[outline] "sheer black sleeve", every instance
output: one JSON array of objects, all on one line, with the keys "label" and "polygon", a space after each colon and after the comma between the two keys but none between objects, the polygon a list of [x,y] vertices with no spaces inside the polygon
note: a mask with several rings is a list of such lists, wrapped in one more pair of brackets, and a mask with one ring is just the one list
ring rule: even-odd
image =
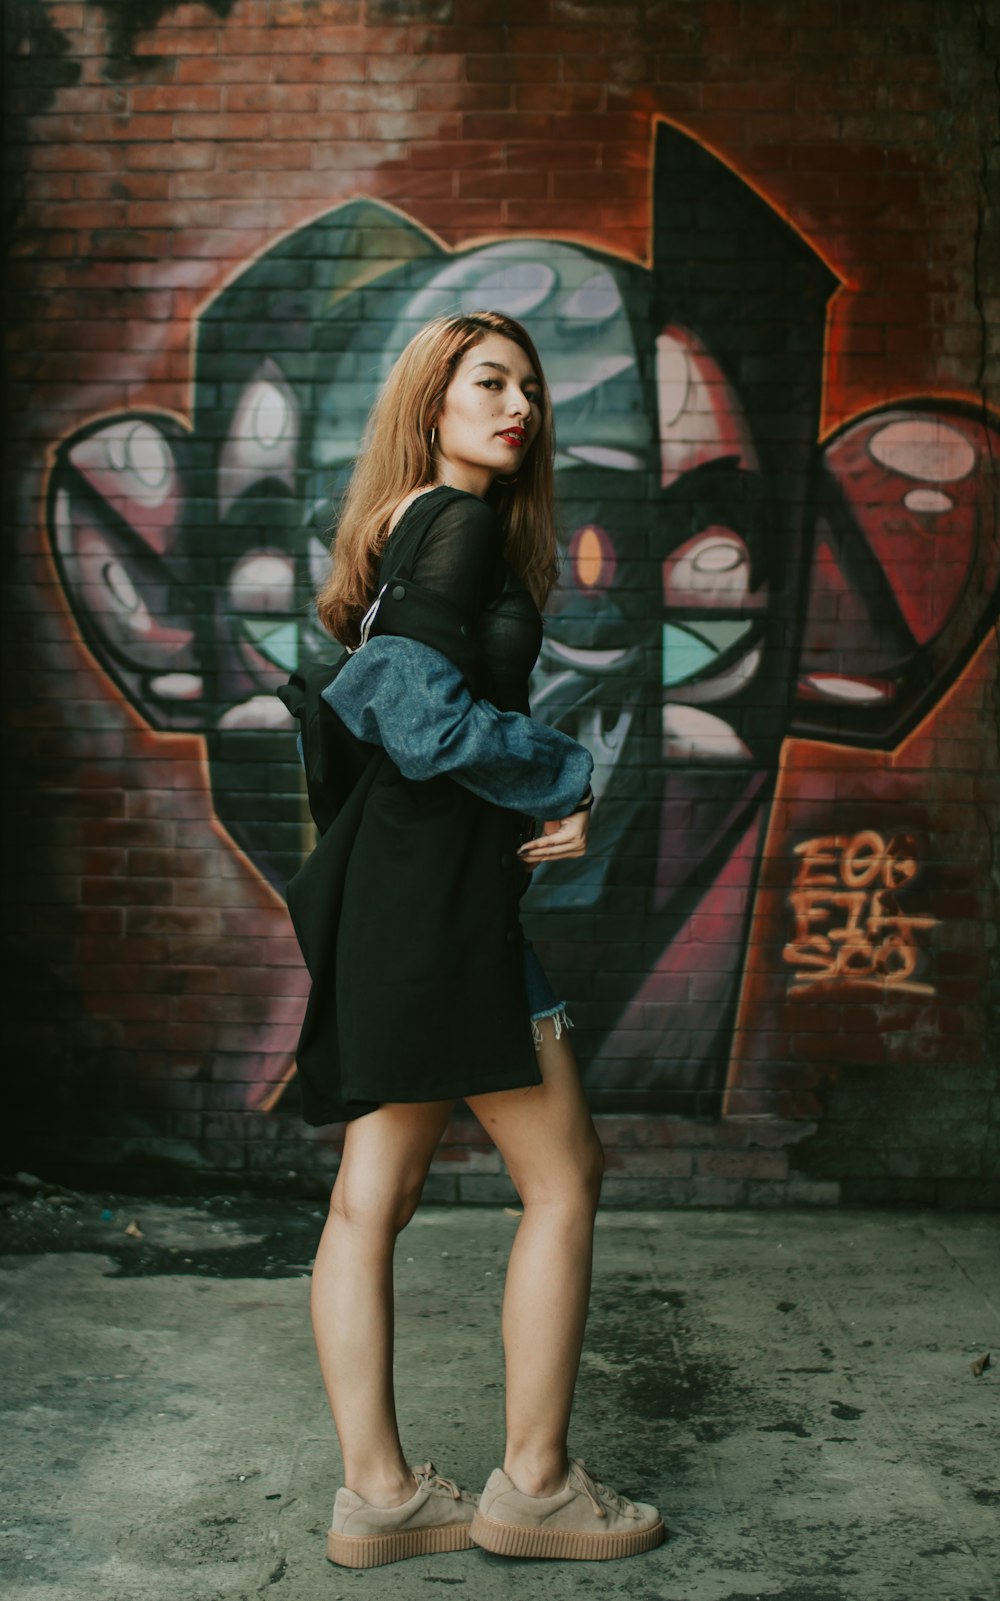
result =
[{"label": "sheer black sleeve", "polygon": [[492,598],[502,584],[503,532],[493,510],[474,495],[463,495],[447,501],[435,516],[423,538],[412,572],[413,581],[454,604],[470,623],[475,623],[488,599]]}]

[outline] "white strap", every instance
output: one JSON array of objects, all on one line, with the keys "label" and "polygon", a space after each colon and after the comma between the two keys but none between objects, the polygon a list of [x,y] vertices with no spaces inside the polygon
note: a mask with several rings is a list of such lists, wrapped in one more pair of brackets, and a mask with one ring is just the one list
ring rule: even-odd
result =
[{"label": "white strap", "polygon": [[360,637],[358,647],[346,647],[349,654],[353,654],[367,643],[368,638],[378,612],[383,595],[388,587],[388,582],[382,586],[372,604],[362,619],[360,627]]}]

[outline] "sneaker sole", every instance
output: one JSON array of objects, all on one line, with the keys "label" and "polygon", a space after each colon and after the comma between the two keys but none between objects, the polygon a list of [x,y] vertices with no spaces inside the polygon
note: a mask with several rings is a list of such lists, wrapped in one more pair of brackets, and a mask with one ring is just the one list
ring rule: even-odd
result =
[{"label": "sneaker sole", "polygon": [[477,1510],[469,1527],[473,1543],[495,1554],[518,1557],[594,1560],[608,1560],[636,1555],[659,1546],[667,1538],[663,1520],[637,1531],[623,1531],[609,1534],[578,1532],[515,1524],[491,1519]]},{"label": "sneaker sole", "polygon": [[356,1568],[369,1568],[420,1555],[470,1549],[473,1545],[468,1524],[454,1524],[365,1536],[349,1536],[329,1530],[327,1537],[327,1559],[338,1565]]}]

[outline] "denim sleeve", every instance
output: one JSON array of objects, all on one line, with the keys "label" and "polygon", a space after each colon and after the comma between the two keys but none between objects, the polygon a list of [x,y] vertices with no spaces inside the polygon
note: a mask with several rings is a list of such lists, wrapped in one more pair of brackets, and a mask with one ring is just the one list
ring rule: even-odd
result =
[{"label": "denim sleeve", "polygon": [[406,778],[424,781],[445,774],[488,802],[543,819],[566,817],[585,795],[594,763],[589,751],[568,736],[518,712],[502,712],[487,701],[473,699],[459,670],[439,652],[420,642],[396,636],[374,636],[349,660],[323,694],[331,708],[358,739],[382,746]]}]

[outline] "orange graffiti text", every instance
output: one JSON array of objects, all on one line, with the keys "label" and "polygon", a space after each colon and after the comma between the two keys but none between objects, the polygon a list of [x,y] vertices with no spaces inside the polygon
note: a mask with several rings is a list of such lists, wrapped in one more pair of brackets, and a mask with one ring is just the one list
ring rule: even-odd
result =
[{"label": "orange graffiti text", "polygon": [[820,984],[848,984],[926,995],[934,994],[934,986],[914,980],[919,958],[917,934],[936,925],[938,919],[899,913],[897,892],[912,882],[919,868],[913,840],[903,837],[885,841],[879,833],[867,829],[850,836],[834,835],[812,838],[794,847],[799,864],[788,900],[795,919],[794,938],[783,947],[783,959],[795,969],[790,994],[802,993]]}]

